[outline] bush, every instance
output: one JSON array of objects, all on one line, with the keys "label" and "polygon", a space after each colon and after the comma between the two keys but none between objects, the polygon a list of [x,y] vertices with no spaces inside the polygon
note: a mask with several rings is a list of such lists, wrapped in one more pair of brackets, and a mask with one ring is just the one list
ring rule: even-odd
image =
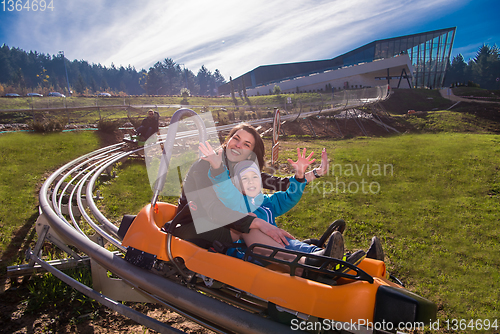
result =
[{"label": "bush", "polygon": [[471,87],[480,88],[480,85],[470,80],[469,80],[467,84],[467,87]]},{"label": "bush", "polygon": [[62,132],[65,128],[67,122],[61,120],[53,119],[48,120],[46,119],[39,119],[41,120],[36,120],[28,124],[29,128],[35,132],[39,133],[56,132]]},{"label": "bush", "polygon": [[98,121],[97,125],[98,131],[109,133],[112,133],[117,131],[118,130],[120,126],[120,122],[117,120],[112,120],[102,119],[102,118]]}]

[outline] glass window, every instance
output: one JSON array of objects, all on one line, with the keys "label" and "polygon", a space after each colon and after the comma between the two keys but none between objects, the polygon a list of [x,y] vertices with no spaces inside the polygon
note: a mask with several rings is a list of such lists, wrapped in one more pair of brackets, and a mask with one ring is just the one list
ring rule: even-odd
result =
[{"label": "glass window", "polygon": [[401,41],[402,40],[398,39],[394,41],[394,51],[393,55],[399,55],[403,49],[400,48],[401,42]]},{"label": "glass window", "polygon": [[384,58],[388,57],[388,42],[382,42],[381,45],[381,53],[380,51],[381,58]]},{"label": "glass window", "polygon": [[366,49],[364,52],[364,61],[370,62],[373,61],[374,57],[374,54],[375,50],[374,46],[370,46],[372,47]]},{"label": "glass window", "polygon": [[378,43],[376,43],[375,48],[374,59],[380,59],[380,44]]},{"label": "glass window", "polygon": [[407,49],[408,53],[414,68],[413,79],[413,85],[416,87],[438,87],[443,84],[444,76],[451,52],[454,35],[454,29],[446,31],[425,33],[399,39],[399,47],[397,47],[398,43],[395,43],[395,48],[400,50]]},{"label": "glass window", "polygon": [[446,56],[447,44],[446,42],[447,38],[446,33],[444,33],[440,35],[440,39],[439,60],[439,70],[443,72],[440,77],[442,83],[444,79],[444,73],[446,70],[447,66],[447,62],[448,60]]},{"label": "glass window", "polygon": [[387,56],[385,57],[390,57],[394,56],[395,52],[394,45],[394,41],[391,41],[389,42],[388,43]]}]

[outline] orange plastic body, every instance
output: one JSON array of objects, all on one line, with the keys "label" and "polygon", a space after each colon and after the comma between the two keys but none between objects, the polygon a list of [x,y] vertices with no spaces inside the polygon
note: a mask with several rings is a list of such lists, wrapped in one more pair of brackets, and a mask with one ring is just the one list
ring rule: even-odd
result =
[{"label": "orange plastic body", "polygon": [[[363,281],[341,280],[339,285],[333,286],[275,271],[219,253],[210,252],[191,243],[173,236],[171,247],[173,257],[182,257],[187,268],[195,272],[225,283],[283,307],[321,318],[347,322],[356,322],[360,319],[373,322],[376,292],[379,286],[386,285],[402,288],[386,279],[386,271],[384,262],[371,259],[365,259],[357,266],[374,277],[374,283]],[[164,223],[172,219],[175,213],[176,206],[165,203],[158,203],[158,213],[153,213],[154,221],[150,219],[151,215],[151,206],[147,205],[135,218],[123,240],[122,245],[126,247],[130,246],[148,253],[155,254],[157,258],[165,261],[169,260],[166,250],[167,240],[167,234],[159,230]]]}]

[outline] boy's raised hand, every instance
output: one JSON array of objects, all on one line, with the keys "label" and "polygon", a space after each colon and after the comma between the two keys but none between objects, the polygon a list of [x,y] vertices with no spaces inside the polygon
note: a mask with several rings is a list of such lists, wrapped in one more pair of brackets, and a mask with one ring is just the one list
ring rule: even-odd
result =
[{"label": "boy's raised hand", "polygon": [[296,162],[295,163],[292,159],[288,159],[288,162],[293,166],[296,171],[296,177],[299,178],[304,178],[305,172],[309,165],[313,163],[316,159],[314,159],[310,160],[314,152],[311,152],[306,158],[306,148],[303,149],[302,153],[300,152],[300,148],[297,148],[297,155],[298,157]]},{"label": "boy's raised hand", "polygon": [[201,157],[202,160],[208,161],[213,169],[219,169],[222,163],[222,148],[219,149],[217,153],[215,152],[208,141],[207,140],[204,144],[200,142],[199,147],[199,148],[201,152],[204,156]]}]

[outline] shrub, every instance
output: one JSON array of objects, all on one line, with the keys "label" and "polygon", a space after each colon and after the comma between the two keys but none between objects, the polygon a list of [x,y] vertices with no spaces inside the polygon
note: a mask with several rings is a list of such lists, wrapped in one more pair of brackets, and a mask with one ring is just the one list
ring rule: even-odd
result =
[{"label": "shrub", "polygon": [[470,80],[469,80],[467,84],[467,87],[471,87],[480,88],[480,85]]},{"label": "shrub", "polygon": [[39,119],[28,123],[28,127],[35,132],[39,133],[56,132],[62,132],[65,128],[67,122],[62,120],[56,119],[52,119],[48,120],[44,118],[45,119]]},{"label": "shrub", "polygon": [[244,110],[240,110],[239,112],[239,116],[240,120],[245,120],[246,118],[245,112]]},{"label": "shrub", "polygon": [[101,118],[98,122],[97,125],[98,131],[109,133],[111,133],[116,132],[119,128],[121,123],[117,120],[109,120]]}]

